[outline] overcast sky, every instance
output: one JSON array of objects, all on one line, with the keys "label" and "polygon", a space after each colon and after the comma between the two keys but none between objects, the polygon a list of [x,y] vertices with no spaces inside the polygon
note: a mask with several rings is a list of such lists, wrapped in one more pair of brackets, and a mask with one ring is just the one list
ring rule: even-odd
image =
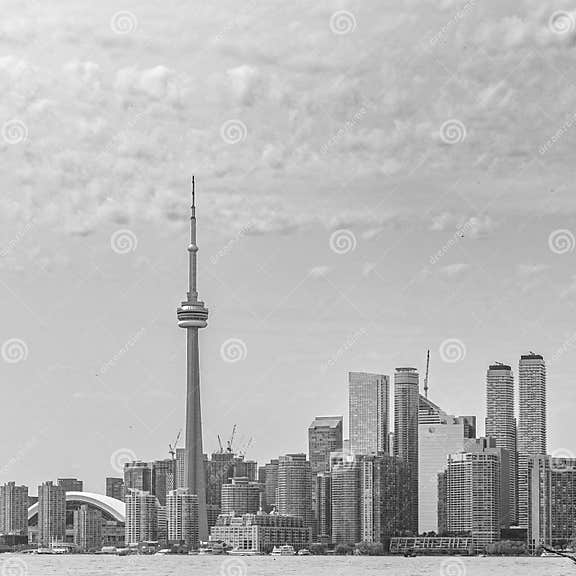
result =
[{"label": "overcast sky", "polygon": [[0,481],[13,480],[31,485],[60,476],[80,476],[90,490],[103,491],[105,475],[117,475],[124,458],[164,458],[184,421],[185,335],[176,325],[175,308],[185,296],[190,174],[196,173],[198,188],[200,293],[211,311],[210,326],[200,334],[205,447],[212,452],[237,422],[239,449],[253,436],[248,456],[261,460],[307,449],[307,427],[316,415],[347,415],[347,371],[360,370],[391,374],[401,364],[425,369],[426,349],[432,349],[430,397],[451,414],[476,414],[483,425],[486,368],[495,360],[517,365],[520,354],[532,350],[549,359],[549,448],[562,455],[575,451],[576,308],[574,154],[576,142],[576,20],[570,2],[534,0],[349,0],[165,1],[0,0],[0,190],[0,331],[1,359]]}]

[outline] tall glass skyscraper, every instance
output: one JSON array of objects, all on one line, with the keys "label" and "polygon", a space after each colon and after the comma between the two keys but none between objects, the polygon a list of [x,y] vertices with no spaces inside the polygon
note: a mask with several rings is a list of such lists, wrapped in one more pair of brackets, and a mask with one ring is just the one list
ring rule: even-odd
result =
[{"label": "tall glass skyscraper", "polygon": [[411,500],[410,507],[410,523],[411,529],[414,533],[418,532],[418,451],[419,392],[419,374],[415,368],[397,368],[395,374],[395,407],[394,455],[402,459],[408,464],[410,473]]},{"label": "tall glass skyscraper", "polygon": [[316,417],[309,427],[308,431],[309,447],[309,455],[312,472],[314,474],[322,473],[330,471],[330,453],[342,450],[343,440],[343,419],[341,415],[334,417]]},{"label": "tall glass skyscraper", "polygon": [[516,423],[514,415],[514,376],[510,366],[502,364],[490,365],[487,373],[486,418],[485,435],[496,440],[496,446],[509,452],[510,467],[509,488],[508,492],[509,498],[510,524],[513,525],[517,523],[518,516],[517,497],[518,480],[517,467]]},{"label": "tall glass skyscraper", "polygon": [[349,419],[350,451],[354,454],[372,454],[388,452],[389,393],[390,382],[388,376],[375,374],[353,372],[349,374]]},{"label": "tall glass skyscraper", "polygon": [[519,411],[518,434],[518,514],[519,526],[528,527],[528,461],[531,456],[545,455],[547,447],[546,433],[546,365],[543,356],[531,353],[521,356],[519,364]]}]

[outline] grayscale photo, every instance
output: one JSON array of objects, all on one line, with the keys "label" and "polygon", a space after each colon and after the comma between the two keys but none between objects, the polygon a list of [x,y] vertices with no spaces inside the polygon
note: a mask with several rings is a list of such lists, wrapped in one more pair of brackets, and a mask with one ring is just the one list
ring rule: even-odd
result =
[{"label": "grayscale photo", "polygon": [[567,0],[0,0],[0,576],[566,576],[576,573],[576,35],[576,2]]}]

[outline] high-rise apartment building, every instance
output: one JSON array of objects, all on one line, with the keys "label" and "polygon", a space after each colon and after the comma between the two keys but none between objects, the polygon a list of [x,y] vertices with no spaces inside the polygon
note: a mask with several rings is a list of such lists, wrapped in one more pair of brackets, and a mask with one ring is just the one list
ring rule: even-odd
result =
[{"label": "high-rise apartment building", "polygon": [[277,506],[278,475],[279,460],[274,459],[264,466],[265,472],[264,499],[265,504],[264,508],[268,513],[273,508]]},{"label": "high-rise apartment building", "polygon": [[331,476],[330,472],[317,474],[314,479],[315,487],[314,491],[316,495],[314,512],[314,516],[316,521],[317,535],[318,541],[327,544],[331,544],[332,524],[332,508],[331,487]]},{"label": "high-rise apartment building", "polygon": [[516,430],[516,421],[514,415],[514,376],[510,366],[502,364],[495,364],[490,366],[487,373],[486,416],[485,436],[495,439],[497,447],[507,450],[510,458],[509,497],[510,522],[511,526],[517,523],[518,515],[518,501],[517,497],[518,489]]},{"label": "high-rise apartment building", "polygon": [[329,472],[330,468],[330,453],[337,451],[342,450],[343,440],[343,419],[340,415],[336,417],[316,417],[308,429],[309,454],[311,469],[313,474]]},{"label": "high-rise apartment building", "polygon": [[184,546],[190,550],[197,549],[199,545],[198,510],[198,499],[196,495],[191,495],[187,489],[179,489],[170,492],[167,499],[167,506],[166,510],[168,526],[168,541],[170,545]]},{"label": "high-rise apartment building", "polygon": [[419,402],[419,374],[415,368],[397,368],[395,374],[395,385],[394,396],[395,400],[394,411],[395,415],[394,438],[394,455],[405,461],[410,466],[411,499],[410,510],[410,528],[413,533],[418,533],[418,462]]},{"label": "high-rise apartment building", "polygon": [[65,542],[66,536],[66,494],[64,490],[51,482],[46,482],[38,487],[38,538],[39,546],[44,548],[51,547],[53,544]]},{"label": "high-rise apartment building", "polygon": [[546,413],[546,365],[543,356],[531,353],[527,355],[522,355],[519,364],[519,410],[517,446],[518,450],[518,522],[520,526],[527,527],[529,514],[528,507],[528,461],[531,456],[545,455],[547,446]]},{"label": "high-rise apartment building", "polygon": [[74,511],[74,542],[79,550],[86,552],[99,550],[102,546],[102,533],[103,519],[100,511],[86,505],[83,505]]},{"label": "high-rise apartment building", "polygon": [[125,527],[126,533],[126,545],[137,544],[149,541],[156,541],[158,537],[158,502],[156,497],[148,492],[132,489],[125,495],[126,509],[126,523]]},{"label": "high-rise apartment building", "polygon": [[250,482],[248,478],[233,478],[229,484],[222,484],[222,494],[221,513],[239,516],[246,514],[256,514],[260,508],[260,504],[262,489],[261,485],[254,482]]},{"label": "high-rise apartment building", "polygon": [[124,501],[124,496],[125,490],[124,481],[122,478],[108,477],[106,480],[106,496],[119,500]]},{"label": "high-rise apartment building", "polygon": [[419,532],[439,532],[438,515],[438,493],[437,488],[438,474],[446,470],[448,455],[465,451],[466,442],[475,431],[475,417],[456,417],[448,414],[425,397],[420,396],[419,401],[418,465],[419,519]]},{"label": "high-rise apartment building", "polygon": [[161,506],[166,506],[167,494],[175,489],[176,477],[176,469],[177,463],[175,459],[156,460],[151,464],[152,472],[152,492],[158,499]]},{"label": "high-rise apartment building", "polygon": [[176,479],[175,484],[177,489],[185,488],[185,466],[186,448],[176,448]]},{"label": "high-rise apartment building", "polygon": [[5,535],[15,535],[26,536],[28,533],[28,516],[29,498],[27,486],[16,486],[15,482],[10,482],[0,487],[0,534]]},{"label": "high-rise apartment building", "polygon": [[313,525],[312,502],[312,476],[310,464],[305,454],[289,454],[279,457],[278,472],[278,486],[277,497],[278,513],[282,515],[294,516],[302,518],[304,522],[304,526],[309,528],[312,533]]},{"label": "high-rise apartment building", "polygon": [[349,376],[349,415],[350,449],[354,454],[373,454],[382,453],[388,451],[389,417],[389,392],[390,384],[388,376],[375,374],[352,372]]},{"label": "high-rise apartment building", "polygon": [[360,496],[361,492],[360,477],[360,468],[358,460],[352,457],[346,457],[333,461],[331,476],[331,491],[332,543],[339,544],[354,545],[360,541]]},{"label": "high-rise apartment building", "polygon": [[66,492],[83,492],[83,481],[75,478],[58,478],[57,482],[59,487],[60,487]]},{"label": "high-rise apartment building", "polygon": [[124,478],[125,492],[127,493],[132,490],[147,492],[151,493],[153,488],[152,475],[152,467],[149,462],[135,461],[124,464]]}]

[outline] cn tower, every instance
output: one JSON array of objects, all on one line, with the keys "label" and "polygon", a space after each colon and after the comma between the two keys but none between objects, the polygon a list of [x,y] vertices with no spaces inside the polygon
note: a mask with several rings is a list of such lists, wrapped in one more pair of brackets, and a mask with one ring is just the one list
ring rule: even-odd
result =
[{"label": "cn tower", "polygon": [[199,329],[207,327],[208,311],[203,302],[199,300],[197,288],[197,259],[198,247],[196,243],[195,186],[195,180],[192,176],[192,198],[189,255],[189,285],[186,299],[177,310],[178,326],[187,330],[187,381],[185,455],[185,485],[191,494],[196,494],[198,498],[199,524],[199,536],[201,541],[206,541],[208,537],[208,527],[206,505],[206,484],[203,451],[200,389],[199,354],[199,340],[198,333]]}]

